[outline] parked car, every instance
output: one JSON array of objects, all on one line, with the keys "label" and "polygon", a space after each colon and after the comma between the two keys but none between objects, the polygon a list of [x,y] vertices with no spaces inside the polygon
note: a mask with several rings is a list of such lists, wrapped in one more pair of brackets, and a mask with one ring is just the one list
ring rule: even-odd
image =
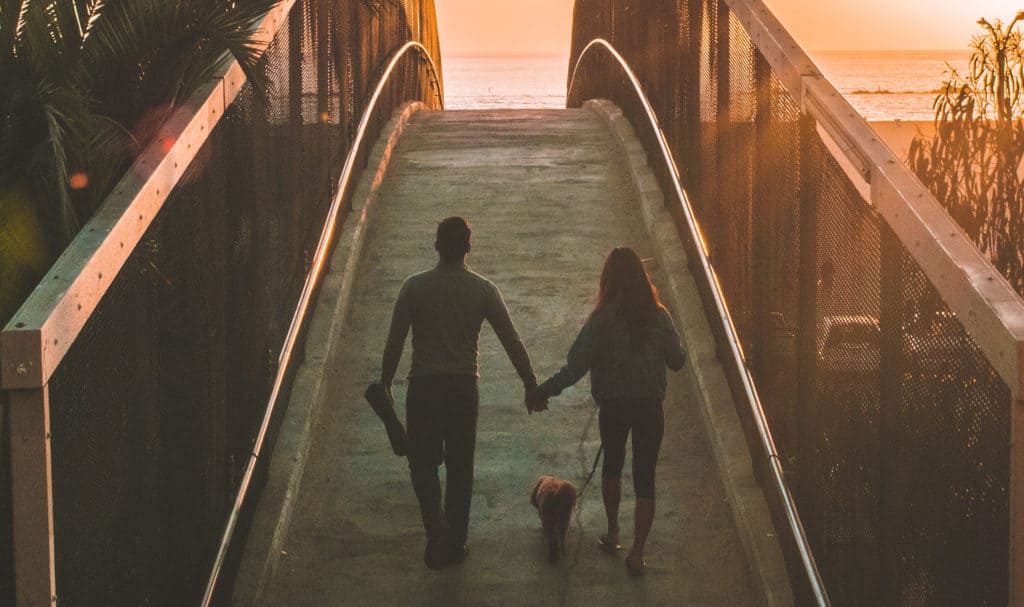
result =
[{"label": "parked car", "polygon": [[823,317],[819,322],[816,333],[816,352],[819,371],[829,377],[836,378],[854,378],[877,373],[880,362],[881,339],[878,318],[866,315],[836,315]]},{"label": "parked car", "polygon": [[911,371],[918,371],[922,377],[940,378],[948,375],[958,368],[959,362],[969,348],[967,335],[954,314],[948,311],[939,311],[916,318],[905,327],[901,335],[902,339],[901,355],[906,357]]}]

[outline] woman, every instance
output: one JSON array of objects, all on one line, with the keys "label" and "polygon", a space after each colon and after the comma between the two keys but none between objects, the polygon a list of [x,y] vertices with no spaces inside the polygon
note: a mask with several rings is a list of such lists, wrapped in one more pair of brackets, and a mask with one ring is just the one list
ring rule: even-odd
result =
[{"label": "woman", "polygon": [[566,366],[536,389],[539,397],[555,396],[590,372],[592,396],[599,407],[599,429],[604,451],[602,474],[602,495],[607,517],[607,532],[598,539],[600,547],[611,554],[620,549],[618,517],[626,441],[631,430],[633,435],[633,481],[636,498],[633,545],[625,561],[628,573],[641,576],[646,570],[643,553],[655,512],[655,470],[663,433],[663,402],[666,384],[665,367],[679,371],[685,359],[672,318],[660,301],[656,290],[635,250],[619,246],[608,255],[601,275],[598,302],[568,353]]}]

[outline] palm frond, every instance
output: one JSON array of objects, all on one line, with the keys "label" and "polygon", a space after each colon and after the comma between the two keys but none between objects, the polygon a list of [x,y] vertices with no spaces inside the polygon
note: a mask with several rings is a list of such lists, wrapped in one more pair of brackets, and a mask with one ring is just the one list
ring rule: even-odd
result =
[{"label": "palm frond", "polygon": [[64,126],[67,118],[58,107],[47,104],[44,108],[49,136],[50,151],[53,161],[53,180],[58,200],[58,207],[57,211],[60,218],[60,227],[64,237],[69,240],[75,233],[79,226],[78,216],[72,203],[69,185],[69,173],[67,163],[67,153],[65,137],[67,132]]},{"label": "palm frond", "polygon": [[190,70],[192,77],[184,86],[184,90],[194,90],[222,67],[221,54],[225,51],[236,60],[257,92],[264,92],[268,85],[265,74],[258,66],[266,45],[253,42],[262,18],[281,0],[245,0],[236,3],[225,0],[218,0],[210,3],[198,2],[207,9],[197,21],[202,27],[196,32],[201,45],[209,50],[206,60],[199,60],[196,67],[201,69]]},{"label": "palm frond", "polygon": [[[132,155],[156,129],[150,116],[164,117],[174,105],[214,77],[230,58],[237,59],[259,93],[268,85],[259,62],[264,49],[252,39],[263,17],[280,0],[0,0],[0,95],[0,177],[33,183],[44,214],[56,227],[62,239],[68,239],[97,206],[126,167]],[[68,178],[77,171],[88,174],[89,188],[72,190]]]},{"label": "palm frond", "polygon": [[62,74],[77,68],[81,36],[78,30],[76,13],[67,0],[57,2],[50,0],[24,0],[20,20],[16,27],[15,44],[15,54],[31,62],[34,68],[42,77],[52,80],[60,80]]},{"label": "palm frond", "polygon": [[24,0],[0,0],[0,57],[4,58],[13,57],[16,34]]},{"label": "palm frond", "polygon": [[20,39],[27,23],[29,16],[29,10],[32,0],[23,0],[14,15],[14,26],[13,31],[14,33],[13,37],[15,41]]},{"label": "palm frond", "polygon": [[90,0],[86,3],[82,18],[84,25],[82,36],[83,45],[97,23],[100,14],[104,5],[104,0]]}]

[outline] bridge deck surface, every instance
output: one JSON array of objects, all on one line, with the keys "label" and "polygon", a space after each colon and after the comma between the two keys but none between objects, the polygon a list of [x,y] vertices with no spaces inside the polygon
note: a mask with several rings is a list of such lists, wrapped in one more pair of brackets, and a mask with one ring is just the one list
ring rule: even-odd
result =
[{"label": "bridge deck surface", "polygon": [[[527,497],[537,475],[552,473],[580,484],[599,444],[588,379],[551,402],[549,412],[526,416],[518,379],[489,327],[481,337],[481,398],[468,561],[438,573],[423,566],[424,536],[405,461],[390,454],[380,424],[361,397],[366,383],[377,375],[392,302],[405,276],[434,265],[433,231],[437,221],[452,213],[468,216],[475,230],[470,266],[498,283],[542,379],[556,370],[594,301],[603,254],[619,243],[634,246],[646,257],[652,256],[641,226],[635,195],[615,141],[600,120],[585,110],[420,112],[414,115],[394,154],[370,228],[342,338],[344,346],[328,364],[329,399],[321,413],[279,565],[264,594],[267,605],[744,605],[757,603],[733,520],[696,409],[689,371],[671,375],[666,403],[666,433],[658,469],[658,510],[647,551],[648,576],[629,579],[621,560],[598,551],[595,540],[605,524],[597,480],[583,498],[580,524],[571,526],[567,558],[554,567],[545,561],[538,518]],[[620,522],[626,547],[632,536],[633,498],[627,460]],[[398,403],[404,402],[406,383],[400,379],[394,392]],[[408,343],[399,376],[405,378],[409,357]]]}]

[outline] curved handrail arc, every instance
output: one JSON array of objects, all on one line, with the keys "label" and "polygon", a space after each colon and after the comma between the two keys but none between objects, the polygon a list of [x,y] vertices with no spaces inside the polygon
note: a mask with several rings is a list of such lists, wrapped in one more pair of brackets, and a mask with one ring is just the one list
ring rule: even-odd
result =
[{"label": "curved handrail arc", "polygon": [[758,434],[770,465],[771,478],[781,499],[786,520],[795,539],[800,558],[816,601],[821,606],[831,605],[808,541],[793,498],[785,482],[779,456],[774,443],[763,408],[744,356],[737,332],[727,305],[716,273],[709,259],[709,252],[687,195],[682,185],[677,165],[653,108],[638,78],[624,57],[604,38],[595,38],[586,45],[577,57],[567,91],[567,102],[571,97],[578,71],[585,57],[594,49],[601,49],[609,53],[617,62],[628,78],[644,108],[648,120],[655,133],[664,161],[668,166],[674,193],[679,202],[692,238],[698,246],[700,265],[708,282],[716,310],[724,321],[725,336],[735,363],[741,371],[740,378],[750,406]]},{"label": "curved handrail arc", "polygon": [[202,607],[210,607],[218,578],[232,540],[242,506],[245,500],[287,372],[291,364],[295,345],[308,317],[308,312],[313,296],[320,284],[337,227],[339,215],[345,200],[357,160],[370,122],[375,112],[378,101],[396,66],[409,52],[415,52],[426,60],[431,76],[431,83],[438,97],[439,105],[443,110],[444,101],[440,86],[441,81],[433,58],[424,45],[417,41],[409,41],[392,53],[363,112],[343,166],[335,193],[307,276],[278,360],[278,364],[264,416],[234,503],[207,585],[202,603]]}]

